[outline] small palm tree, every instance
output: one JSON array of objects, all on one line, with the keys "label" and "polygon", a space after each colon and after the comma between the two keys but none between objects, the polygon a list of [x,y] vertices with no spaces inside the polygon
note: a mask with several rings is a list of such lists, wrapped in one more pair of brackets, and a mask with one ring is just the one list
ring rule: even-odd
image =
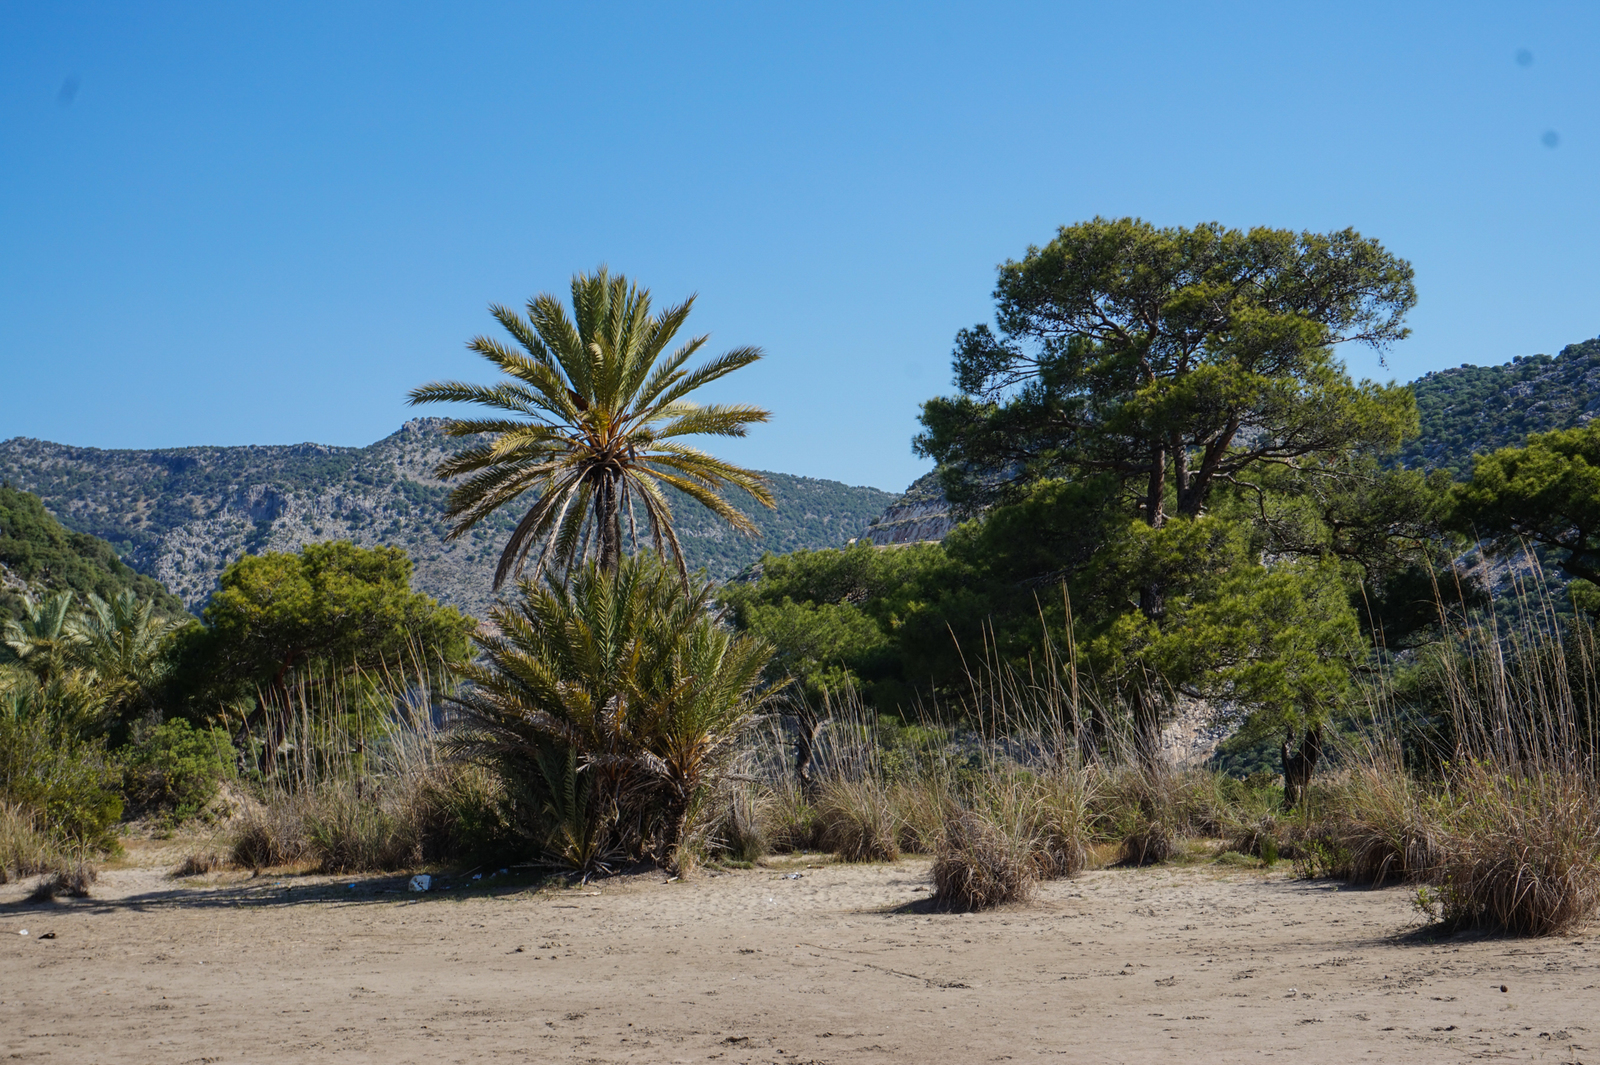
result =
[{"label": "small palm tree", "polygon": [[449,421],[448,435],[488,437],[438,464],[440,478],[470,475],[449,497],[450,538],[458,538],[497,510],[532,492],[535,498],[505,545],[494,575],[496,589],[536,551],[535,576],[545,567],[571,572],[578,561],[594,556],[604,570],[615,572],[628,539],[636,551],[642,545],[640,518],[656,553],[672,559],[683,579],[687,573],[664,486],[675,488],[747,535],[756,535],[755,524],[721,494],[727,485],[742,489],[766,507],[774,506],[765,478],[681,442],[681,438],[698,435],[744,436],[749,424],[767,421],[768,411],[743,404],[697,404],[686,398],[695,390],[761,358],[760,348],[739,347],[690,370],[684,366],[708,339],[700,335],[665,353],[692,308],[693,298],[652,316],[649,292],[602,270],[572,278],[572,317],[556,297],[546,294],[529,301],[527,318],[496,304],[489,309],[521,350],[482,335],[468,344],[511,379],[491,386],[439,381],[412,390],[410,403],[468,402],[499,412],[493,417]]},{"label": "small palm tree", "polygon": [[693,581],[686,594],[671,570],[648,551],[608,572],[593,561],[574,573],[570,586],[550,577],[542,588],[524,581],[521,605],[492,605],[493,633],[478,636],[483,659],[465,670],[471,685],[457,701],[461,720],[455,739],[457,753],[494,767],[525,814],[524,828],[540,840],[551,858],[590,872],[611,857],[674,857],[693,803],[713,783],[765,695],[761,676],[773,650],[763,639],[730,631],[710,611],[712,588]]}]

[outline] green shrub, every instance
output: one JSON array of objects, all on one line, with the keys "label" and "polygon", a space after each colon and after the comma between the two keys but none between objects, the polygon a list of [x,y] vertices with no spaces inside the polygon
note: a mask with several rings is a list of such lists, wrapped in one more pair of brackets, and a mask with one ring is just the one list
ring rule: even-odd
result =
[{"label": "green shrub", "polygon": [[114,847],[112,831],[122,814],[123,801],[119,791],[120,771],[107,755],[101,742],[81,742],[53,727],[45,715],[6,714],[0,706],[0,801],[17,805],[36,818],[38,830],[50,838],[92,848]]},{"label": "green shrub", "polygon": [[226,735],[219,730],[198,731],[184,720],[175,719],[158,726],[124,754],[124,787],[129,798],[140,808],[165,810],[175,819],[182,820],[197,816],[215,797],[222,781],[233,773],[234,750]]}]

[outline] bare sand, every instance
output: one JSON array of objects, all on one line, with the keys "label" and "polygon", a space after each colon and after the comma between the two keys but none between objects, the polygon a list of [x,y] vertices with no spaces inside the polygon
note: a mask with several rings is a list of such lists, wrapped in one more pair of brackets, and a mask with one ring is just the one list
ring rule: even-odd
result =
[{"label": "bare sand", "polygon": [[1081,1062],[1245,1061],[1345,1062],[1600,1061],[1600,953],[1586,936],[1539,940],[1426,935],[1404,889],[1353,890],[1272,873],[1201,867],[1098,871],[1044,886],[1030,905],[973,915],[931,912],[928,863],[846,866],[801,859],[669,883],[660,873],[572,889],[538,889],[507,876],[425,895],[405,893],[403,879],[222,874],[176,882],[148,864],[106,872],[89,900],[26,903],[26,885],[0,886],[0,1060],[55,1063],[414,1062],[975,1062],[1036,1059]]}]

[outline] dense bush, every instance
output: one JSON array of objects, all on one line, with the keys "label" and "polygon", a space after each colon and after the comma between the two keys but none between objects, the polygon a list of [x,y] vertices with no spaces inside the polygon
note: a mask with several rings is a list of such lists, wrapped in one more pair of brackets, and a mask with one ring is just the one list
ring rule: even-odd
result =
[{"label": "dense bush", "polygon": [[180,719],[174,719],[155,727],[122,752],[125,793],[135,806],[148,811],[159,810],[180,821],[198,815],[215,797],[222,781],[234,774],[235,752],[226,734],[217,729],[201,730]]},{"label": "dense bush", "polygon": [[83,740],[63,730],[40,705],[46,695],[35,690],[0,694],[0,802],[11,803],[37,818],[47,836],[87,847],[105,847],[113,845],[113,831],[123,812],[120,771],[100,741]]}]

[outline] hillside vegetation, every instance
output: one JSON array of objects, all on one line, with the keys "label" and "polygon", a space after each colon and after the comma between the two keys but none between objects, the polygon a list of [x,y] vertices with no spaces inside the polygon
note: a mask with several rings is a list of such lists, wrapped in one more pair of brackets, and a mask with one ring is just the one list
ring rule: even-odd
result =
[{"label": "hillside vegetation", "polygon": [[[305,543],[348,539],[361,546],[395,545],[406,549],[415,563],[415,588],[477,617],[487,612],[494,561],[520,514],[496,514],[467,537],[447,543],[444,514],[449,488],[431,474],[439,459],[462,444],[442,436],[440,419],[416,419],[381,441],[361,449],[318,445],[199,447],[147,451],[82,448],[23,438],[0,442],[0,477],[33,493],[70,529],[104,538],[136,569],[161,581],[193,609],[207,601],[223,568],[242,554],[294,550]],[[777,553],[840,544],[861,532],[895,498],[891,493],[824,480],[769,473],[777,509],[746,506],[763,534],[755,541],[739,536],[701,508],[679,497],[672,500],[689,562],[715,579],[729,578],[770,550]]]},{"label": "hillside vegetation", "polygon": [[1558,356],[1538,355],[1516,358],[1499,366],[1464,366],[1430,373],[1412,383],[1421,421],[1421,434],[1405,446],[1400,456],[1405,466],[1449,469],[1458,480],[1470,476],[1473,455],[1522,444],[1530,434],[1572,428],[1586,423],[1600,411],[1600,338],[1566,346]]},{"label": "hillside vegetation", "polygon": [[46,510],[38,497],[10,486],[0,486],[0,616],[16,615],[22,594],[37,596],[50,592],[70,591],[82,596],[93,594],[108,602],[120,592],[130,590],[141,598],[154,600],[157,615],[177,617],[185,614],[185,605],[155,580],[122,563],[113,545],[95,536],[67,529]]}]

